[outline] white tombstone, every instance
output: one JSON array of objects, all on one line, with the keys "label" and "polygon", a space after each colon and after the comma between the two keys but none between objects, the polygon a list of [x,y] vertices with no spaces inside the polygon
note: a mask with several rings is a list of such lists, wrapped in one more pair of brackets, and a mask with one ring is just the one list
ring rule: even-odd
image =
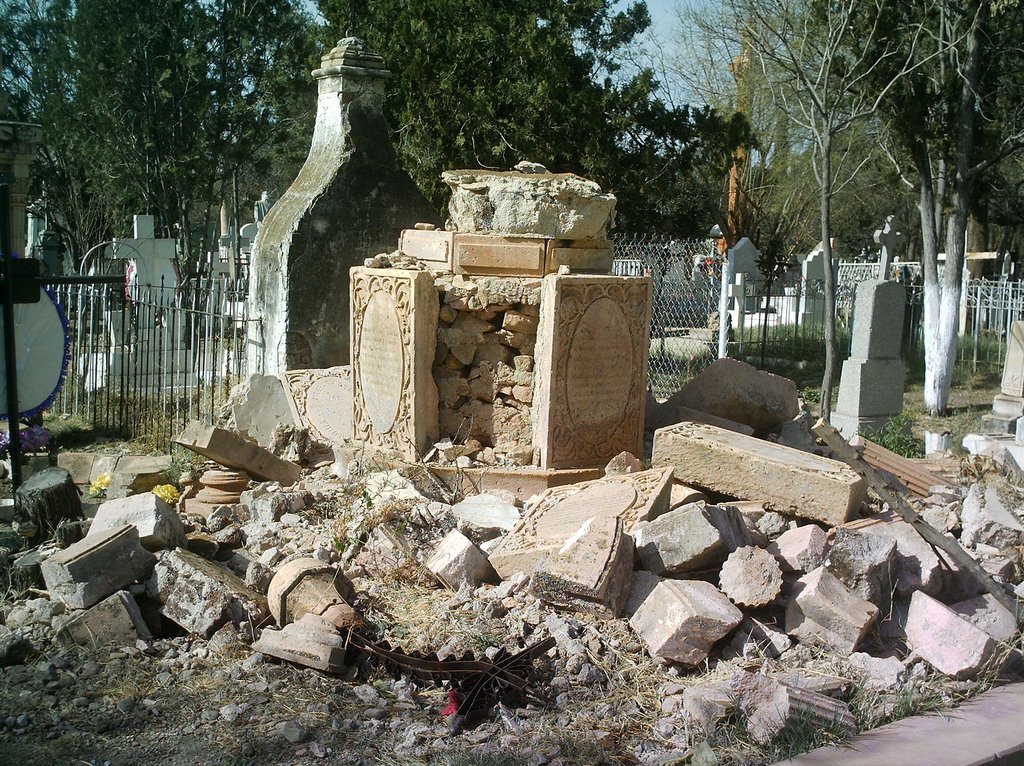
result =
[{"label": "white tombstone", "polygon": [[[802,323],[823,321],[824,315],[824,298],[819,286],[825,279],[824,253],[823,242],[819,242],[815,248],[805,255],[797,257],[801,267],[802,285],[799,310]],[[835,240],[832,238],[833,268],[833,274],[837,274],[838,268],[838,261],[836,254]]]},{"label": "white tombstone", "polygon": [[160,291],[160,301],[165,303],[170,302],[169,296],[179,284],[177,264],[177,243],[175,239],[155,238],[154,217],[150,215],[134,215],[133,238],[114,239],[111,248],[112,258],[129,260],[133,265],[133,276],[128,283],[129,293],[134,300],[138,298],[140,288],[166,288]]}]

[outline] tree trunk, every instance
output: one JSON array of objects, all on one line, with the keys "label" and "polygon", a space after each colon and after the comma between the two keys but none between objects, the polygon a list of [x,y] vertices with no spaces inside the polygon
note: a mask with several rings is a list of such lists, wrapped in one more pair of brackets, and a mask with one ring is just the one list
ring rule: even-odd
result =
[{"label": "tree trunk", "polygon": [[825,361],[821,392],[821,418],[827,422],[830,421],[837,352],[836,327],[836,276],[834,272],[831,242],[831,204],[832,188],[831,165],[831,136],[826,134],[822,145],[821,172],[821,224],[824,276],[825,350]]},{"label": "tree trunk", "polygon": [[30,521],[37,527],[32,542],[37,543],[50,537],[62,521],[82,518],[82,507],[79,492],[69,472],[62,468],[51,467],[33,475],[16,491],[17,516],[22,520]]}]

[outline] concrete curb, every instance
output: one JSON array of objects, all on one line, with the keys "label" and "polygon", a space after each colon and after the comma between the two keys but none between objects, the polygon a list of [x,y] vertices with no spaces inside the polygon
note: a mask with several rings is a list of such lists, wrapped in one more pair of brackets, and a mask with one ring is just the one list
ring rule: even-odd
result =
[{"label": "concrete curb", "polygon": [[991,764],[1002,766],[1024,766],[1024,683],[1015,683],[989,691],[955,709],[939,713],[917,716],[892,723],[854,737],[843,746],[822,748],[778,763],[774,766],[880,766],[983,766]]}]

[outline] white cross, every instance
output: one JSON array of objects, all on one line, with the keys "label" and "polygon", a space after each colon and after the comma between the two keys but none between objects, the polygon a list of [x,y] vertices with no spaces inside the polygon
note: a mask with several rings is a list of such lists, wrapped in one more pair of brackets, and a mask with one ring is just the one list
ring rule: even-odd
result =
[{"label": "white cross", "polygon": [[111,248],[112,256],[117,259],[128,259],[135,262],[135,281],[138,285],[158,288],[162,286],[170,290],[178,286],[178,274],[176,262],[177,250],[177,243],[175,239],[155,238],[154,233],[154,218],[150,215],[134,215],[134,238],[114,239]]}]

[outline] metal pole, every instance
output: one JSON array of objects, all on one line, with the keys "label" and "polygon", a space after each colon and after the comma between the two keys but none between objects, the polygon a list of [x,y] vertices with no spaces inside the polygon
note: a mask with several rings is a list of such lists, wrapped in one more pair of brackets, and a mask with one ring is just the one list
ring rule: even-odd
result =
[{"label": "metal pole", "polygon": [[19,401],[17,389],[17,369],[14,320],[13,256],[11,248],[10,186],[3,182],[0,186],[0,253],[3,257],[3,305],[2,312],[4,327],[3,340],[6,375],[7,405],[9,432],[9,453],[11,465],[12,496],[16,497],[16,492],[22,481],[19,415]]}]

